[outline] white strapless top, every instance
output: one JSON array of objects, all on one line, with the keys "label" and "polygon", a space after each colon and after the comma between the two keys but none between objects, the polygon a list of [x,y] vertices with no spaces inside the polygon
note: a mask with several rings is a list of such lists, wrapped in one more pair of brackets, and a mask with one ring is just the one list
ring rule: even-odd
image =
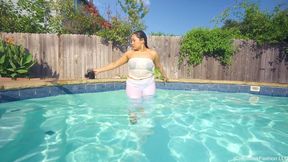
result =
[{"label": "white strapless top", "polygon": [[128,74],[129,78],[135,79],[138,80],[144,79],[148,78],[153,77],[154,69],[154,63],[152,59],[148,58],[138,58],[134,57],[134,58],[129,59],[128,64]]}]

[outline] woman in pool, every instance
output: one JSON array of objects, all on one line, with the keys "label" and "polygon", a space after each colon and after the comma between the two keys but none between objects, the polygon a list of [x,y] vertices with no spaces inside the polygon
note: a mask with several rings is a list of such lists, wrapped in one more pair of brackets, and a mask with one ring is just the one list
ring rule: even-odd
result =
[{"label": "woman in pool", "polygon": [[168,81],[167,75],[166,75],[160,62],[160,59],[156,51],[148,48],[147,42],[147,38],[146,34],[142,31],[137,31],[132,34],[131,38],[131,42],[132,50],[127,51],[121,58],[114,62],[103,67],[92,69],[96,75],[103,72],[114,69],[128,62],[128,77],[126,83],[126,92],[128,97],[132,99],[140,99],[146,96],[153,96],[155,93],[155,84],[153,72],[155,67],[159,69],[163,77],[165,82]]}]

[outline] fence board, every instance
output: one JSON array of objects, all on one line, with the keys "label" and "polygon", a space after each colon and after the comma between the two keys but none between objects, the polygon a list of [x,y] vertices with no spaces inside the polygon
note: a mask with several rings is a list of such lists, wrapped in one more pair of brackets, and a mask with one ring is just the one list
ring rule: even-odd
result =
[{"label": "fence board", "polygon": [[64,52],[65,50],[64,61],[64,69],[63,71],[66,76],[65,78],[70,79],[71,79],[71,71],[74,71],[74,69],[67,70],[70,68],[70,62],[74,61],[73,60],[73,56],[72,58],[70,55],[72,52],[71,46],[73,46],[73,35],[72,34],[70,38],[72,38],[72,39],[68,39],[68,35],[66,35],[64,41],[66,41],[65,43],[64,50],[65,48]]},{"label": "fence board", "polygon": [[265,64],[266,62],[266,53],[262,52],[264,51],[263,48],[264,47],[260,48],[260,52],[261,50],[260,54],[261,58],[260,56],[260,67],[259,71],[260,69],[259,76],[259,80],[260,82],[264,82],[265,78],[265,74],[266,68]]},{"label": "fence board", "polygon": [[279,48],[279,54],[277,59],[279,59],[279,77],[277,81],[277,82],[282,83],[287,83],[288,79],[288,55],[283,52],[285,51],[281,48]]},{"label": "fence board", "polygon": [[[282,83],[287,83],[288,81],[288,60],[286,63],[284,58],[281,62],[282,67],[281,65],[280,67],[279,74],[279,81],[277,82]],[[286,58],[287,60],[287,56],[286,54]]]},{"label": "fence board", "polygon": [[179,77],[178,66],[179,49],[180,39],[178,37],[171,37],[172,42],[171,43],[171,60],[173,68],[173,71],[172,76],[169,77],[172,77],[172,79],[175,79]]},{"label": "fence board", "polygon": [[245,61],[245,65],[248,65],[243,68],[245,68],[244,81],[253,81],[253,76],[256,71],[256,66],[257,66],[255,61],[255,57],[256,55],[254,51],[253,53],[253,44],[251,44],[248,42],[244,43],[246,44],[246,49],[242,49],[245,50],[245,56],[246,60]]},{"label": "fence board", "polygon": [[[107,50],[107,57],[108,63],[107,61],[108,64],[112,62],[113,62],[112,57],[112,53],[113,55],[112,50],[112,44],[113,43],[109,42]],[[109,73],[108,71],[109,76],[107,77],[112,78],[113,78],[113,77],[115,74],[115,68],[113,71],[112,69]]]},{"label": "fence board", "polygon": [[[98,47],[96,49],[96,53],[97,57],[96,55],[96,61],[97,59],[95,67],[98,68],[104,65],[101,64],[101,60],[100,47],[101,49],[100,44],[100,38],[98,37],[96,37],[96,44],[94,44]],[[100,78],[101,78],[101,75],[103,74],[99,74],[99,75],[96,76]]]},{"label": "fence board", "polygon": [[267,49],[267,47],[264,47],[264,52],[266,55],[265,65],[264,63],[265,67],[265,79],[263,80],[267,81],[266,80],[270,82],[272,78],[272,74],[271,70],[273,62],[271,52],[271,48]]}]

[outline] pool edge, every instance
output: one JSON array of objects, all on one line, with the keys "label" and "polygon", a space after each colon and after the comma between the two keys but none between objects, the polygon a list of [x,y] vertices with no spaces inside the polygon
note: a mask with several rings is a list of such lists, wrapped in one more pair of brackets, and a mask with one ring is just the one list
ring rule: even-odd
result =
[{"label": "pool edge", "polygon": [[[52,83],[48,85],[43,86],[27,87],[15,88],[0,90],[0,103],[29,99],[33,98],[37,98],[69,94],[88,93],[92,93],[108,91],[121,90],[125,89],[126,84],[125,80],[120,80],[116,81],[110,80],[101,80],[93,81],[87,80],[85,81],[66,81]],[[192,82],[177,81],[163,82],[157,80],[156,85],[157,89],[172,90],[198,91],[215,91],[231,93],[248,93],[252,94],[261,95],[283,97],[288,97],[288,87],[280,86],[271,86],[272,84],[249,84],[241,82],[243,84],[235,84],[235,82],[229,82],[221,83],[213,81],[205,82],[200,82],[196,81]]]}]

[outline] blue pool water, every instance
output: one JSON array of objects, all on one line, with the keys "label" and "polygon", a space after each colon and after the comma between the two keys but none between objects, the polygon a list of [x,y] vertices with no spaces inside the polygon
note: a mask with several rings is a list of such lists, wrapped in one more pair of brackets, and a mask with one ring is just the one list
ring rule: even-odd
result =
[{"label": "blue pool water", "polygon": [[[149,162],[203,162],[250,161],[263,161],[288,160],[288,102],[287,97],[278,97],[264,96],[242,93],[230,93],[207,91],[192,91],[158,90],[155,97],[139,102],[127,100],[124,90],[119,91],[65,95],[11,102],[0,104],[0,159],[5,162],[16,161],[34,162],[39,161],[94,162]],[[131,124],[130,119],[134,120],[136,124]]]}]

